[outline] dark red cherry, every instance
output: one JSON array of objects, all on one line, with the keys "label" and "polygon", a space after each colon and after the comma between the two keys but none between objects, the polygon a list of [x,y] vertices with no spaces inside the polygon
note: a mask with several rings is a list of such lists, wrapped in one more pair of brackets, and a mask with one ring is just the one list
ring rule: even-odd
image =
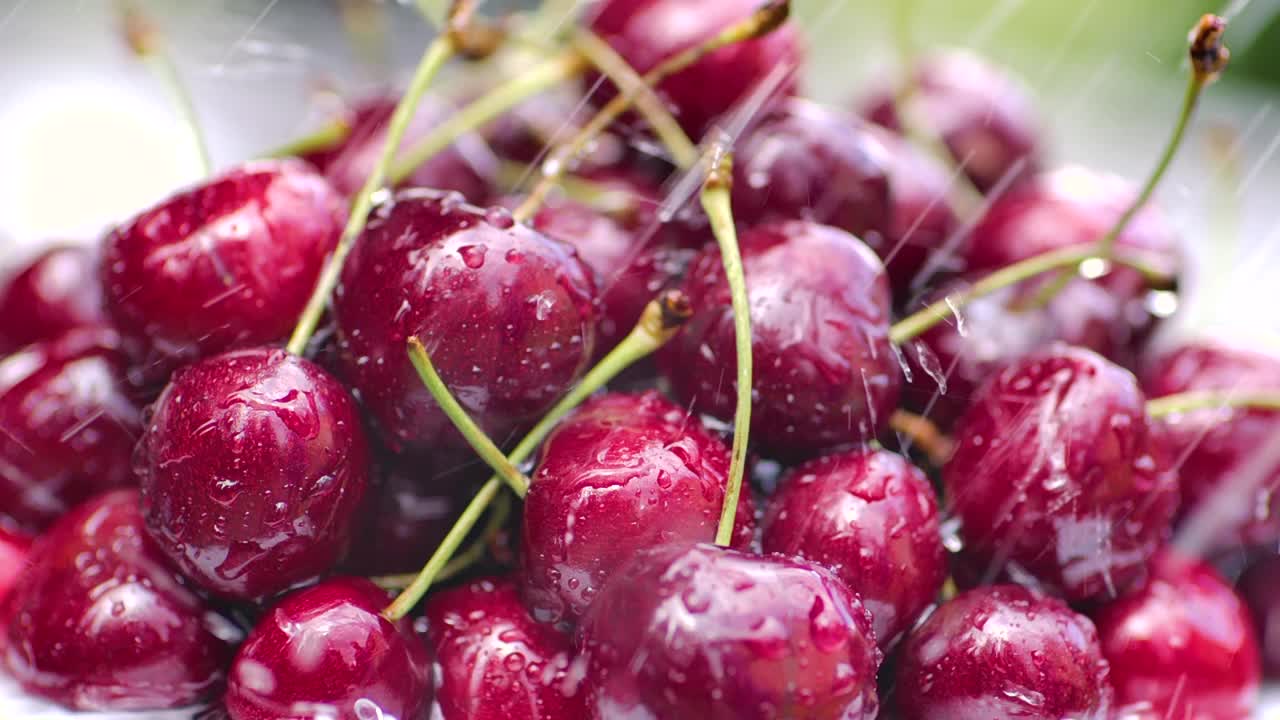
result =
[{"label": "dark red cherry", "polygon": [[450,720],[581,720],[586,718],[583,662],[576,662],[569,637],[549,626],[536,622],[521,603],[517,587],[509,578],[483,578],[431,596],[424,610],[436,659],[438,717]]},{"label": "dark red cherry", "polygon": [[140,429],[140,412],[129,396],[125,376],[127,360],[119,350],[119,337],[113,332],[98,328],[81,328],[64,332],[60,336],[31,344],[0,361],[0,522],[32,532],[42,530],[68,509],[101,492],[135,483],[130,458]]},{"label": "dark red cherry", "polygon": [[889,159],[885,148],[862,121],[805,99],[789,98],[759,124],[735,148],[733,207],[736,220],[746,227],[777,220],[805,219],[847,230],[878,251],[886,246],[886,236],[891,226],[892,203],[890,198]]},{"label": "dark red cherry", "polygon": [[902,648],[894,693],[901,720],[987,720],[1009,718],[1024,720],[1109,720],[1112,693],[1107,681],[1108,670],[1093,623],[1061,602],[1018,586],[1000,585],[970,590],[943,604],[907,636]]},{"label": "dark red cherry", "polygon": [[409,719],[425,717],[432,699],[431,650],[406,618],[393,623],[379,613],[390,601],[386,593],[364,578],[336,577],[286,596],[265,614],[237,652],[229,674],[224,702],[231,720],[309,720],[321,716],[335,720],[365,720],[384,717]]},{"label": "dark red cherry", "polygon": [[570,247],[512,221],[510,214],[499,208],[486,211],[464,204],[458,195],[417,190],[403,191],[376,209],[346,264],[333,302],[338,331],[340,368],[395,449],[464,443],[462,438],[428,393],[408,360],[405,343],[410,336],[421,338],[438,372],[469,414],[489,436],[501,443],[519,427],[535,421],[572,385],[591,358],[595,343],[595,289],[590,272]]},{"label": "dark red cherry", "polygon": [[947,576],[946,556],[940,536],[937,503],[927,476],[901,456],[882,450],[860,449],[817,458],[786,473],[779,490],[767,503],[763,524],[763,550],[802,557],[831,569],[857,594],[870,614],[881,649],[890,648],[934,600]]},{"label": "dark red cherry", "polygon": [[53,338],[70,329],[107,324],[102,305],[102,294],[97,275],[97,259],[93,249],[73,245],[55,245],[18,268],[0,283],[0,357],[30,343]]},{"label": "dark red cherry", "polygon": [[230,658],[235,631],[184,584],[146,537],[136,490],[124,490],[106,493],[80,506],[60,519],[32,548],[29,565],[4,603],[6,631],[3,663],[28,692],[51,699],[74,710],[141,710],[188,706],[206,697],[221,682],[224,663]]},{"label": "dark red cherry", "polygon": [[342,200],[329,184],[304,162],[287,160],[253,162],[230,170],[145,211],[106,237],[101,261],[104,288],[111,317],[128,341],[137,365],[135,381],[145,385],[161,384],[175,367],[231,348],[278,341],[287,336],[310,296],[324,260],[335,244],[346,217]]},{"label": "dark red cherry", "polygon": [[1237,588],[1249,608],[1253,620],[1264,669],[1269,677],[1280,675],[1280,555],[1267,555],[1257,560],[1248,567],[1237,582]]},{"label": "dark red cherry", "polygon": [[[1181,523],[1187,540],[1203,551],[1226,549],[1243,544],[1273,544],[1280,536],[1280,458],[1272,450],[1280,437],[1280,412],[1260,409],[1243,410],[1224,408],[1179,413],[1163,418],[1163,427],[1172,455],[1180,460],[1180,480],[1184,498]],[[1219,341],[1192,341],[1167,351],[1150,363],[1143,373],[1143,387],[1152,398],[1192,391],[1238,392],[1280,390],[1280,356]]]},{"label": "dark red cherry", "polygon": [[179,370],[157,400],[136,453],[136,468],[142,487],[148,530],[163,552],[200,586],[221,596],[248,600],[265,598],[328,571],[346,552],[368,482],[369,454],[356,402],[339,382],[313,363],[278,348],[254,348],[224,353]]},{"label": "dark red cherry", "polygon": [[1210,566],[1166,550],[1154,557],[1148,582],[1140,589],[1103,607],[1094,616],[1104,655],[1110,663],[1110,678],[1119,712],[1134,720],[1164,720],[1168,718],[1194,718],[1198,720],[1234,720],[1250,717],[1257,702],[1261,672],[1258,648],[1247,606]]},{"label": "dark red cherry", "polygon": [[777,717],[807,720],[869,720],[877,716],[878,702],[875,677],[881,658],[868,615],[854,593],[827,570],[803,560],[774,555],[760,557],[709,545],[685,546],[671,545],[640,553],[609,581],[583,621],[578,641],[588,659],[592,717],[601,720],[612,718],[705,718],[709,720],[749,720]]},{"label": "dark red cherry", "polygon": [[[753,98],[753,93],[762,92],[765,100],[778,99],[795,91],[798,67],[805,51],[796,26],[789,23],[764,36],[718,49],[658,85],[658,90],[684,128],[696,141],[716,118]],[[612,46],[638,73],[644,74],[664,60],[714,37],[722,30],[750,16],[760,6],[756,0],[719,0],[711,4],[697,0],[606,0],[594,6],[588,27]],[[606,81],[593,96],[600,103],[613,96],[615,89]],[[595,87],[596,78],[588,78],[586,88]]]},{"label": "dark red cherry", "polygon": [[978,390],[969,409],[956,425],[955,450],[943,473],[949,507],[959,524],[965,562],[973,580],[1006,577],[1044,587],[1079,602],[1103,600],[1117,596],[1143,577],[1147,560],[1168,536],[1177,501],[1177,480],[1158,435],[1149,427],[1143,394],[1132,374],[1090,351],[1058,344],[1010,364]]},{"label": "dark red cherry", "polygon": [[[949,50],[934,53],[921,59],[914,70],[914,91],[907,101],[915,121],[925,124],[925,129],[944,141],[956,161],[981,191],[988,192],[1008,173],[1013,181],[1034,173],[1040,162],[1044,141],[1030,92],[1019,78],[968,51]],[[863,103],[863,112],[872,121],[894,130],[900,129],[893,91],[884,91]]]},{"label": "dark red cherry", "polygon": [[[521,549],[526,604],[541,622],[571,622],[581,616],[610,575],[639,550],[673,542],[686,544],[714,539],[728,477],[729,449],[682,408],[652,391],[639,395],[607,394],[588,402],[559,426],[545,444],[525,502]],[[749,489],[744,486],[737,510],[734,547],[748,547],[755,528]]]},{"label": "dark red cherry", "polygon": [[[890,288],[881,262],[865,244],[842,230],[806,221],[790,221],[756,227],[739,237],[751,310],[753,361],[752,440],[776,455],[801,456],[846,443],[871,439],[886,424],[899,396],[900,372],[889,338]],[[683,286],[696,311],[691,321],[659,353],[658,362],[680,401],[724,420],[732,418],[736,397],[736,358],[730,294],[718,250],[710,248],[696,259]]]},{"label": "dark red cherry", "polygon": [[[494,121],[483,131],[484,137],[492,151],[502,158],[528,165],[535,165],[546,159],[551,148],[570,139],[590,117],[591,112],[583,107],[583,100],[578,88],[562,87],[539,94],[523,102]],[[589,174],[597,169],[614,166],[626,159],[628,149],[621,138],[609,132],[603,132],[593,141],[579,160],[575,162],[574,170],[576,175]]]}]

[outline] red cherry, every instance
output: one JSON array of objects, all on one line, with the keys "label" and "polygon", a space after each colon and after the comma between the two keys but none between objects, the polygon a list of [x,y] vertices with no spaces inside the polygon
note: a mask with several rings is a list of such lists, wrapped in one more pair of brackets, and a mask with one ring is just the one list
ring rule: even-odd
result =
[{"label": "red cherry", "polygon": [[337,577],[288,595],[264,615],[237,653],[229,674],[224,704],[232,720],[312,720],[321,714],[334,720],[364,720],[377,717],[424,718],[432,697],[431,652],[407,618],[393,623],[379,613],[388,601],[386,593],[364,578]]},{"label": "red cherry", "polygon": [[106,325],[101,289],[96,273],[97,261],[94,251],[88,248],[71,245],[55,245],[20,267],[0,284],[0,357],[33,342],[51,339],[72,328]]},{"label": "red cherry", "polygon": [[357,406],[345,387],[315,364],[277,348],[255,348],[224,353],[179,370],[154,404],[151,418],[136,453],[136,467],[142,487],[148,530],[163,552],[201,587],[224,597],[251,600],[267,597],[327,572],[346,552],[368,482],[369,458]]},{"label": "red cherry", "polygon": [[[29,556],[32,543],[32,539],[26,535],[0,527],[0,602],[2,602],[29,564]],[[0,628],[0,636],[3,636],[3,628]],[[4,640],[0,639],[1,646]]]},{"label": "red cherry", "polygon": [[32,546],[29,565],[4,603],[5,632],[4,665],[28,692],[42,696],[75,710],[150,710],[190,705],[205,698],[222,680],[223,666],[232,652],[227,640],[235,631],[187,587],[146,538],[136,490],[121,490],[101,495],[67,514]]},{"label": "red cherry", "polygon": [[[571,622],[583,614],[607,578],[638,551],[671,542],[690,543],[714,539],[728,477],[729,449],[682,409],[653,391],[639,395],[607,394],[588,402],[561,424],[545,444],[525,502],[521,549],[525,583],[524,598],[534,616],[544,622]],[[748,547],[755,528],[749,491],[744,488],[737,510],[734,546]]]},{"label": "red cherry", "polygon": [[1280,676],[1280,555],[1267,555],[1257,560],[1248,567],[1238,580],[1237,587],[1250,609],[1266,674],[1270,677]]}]

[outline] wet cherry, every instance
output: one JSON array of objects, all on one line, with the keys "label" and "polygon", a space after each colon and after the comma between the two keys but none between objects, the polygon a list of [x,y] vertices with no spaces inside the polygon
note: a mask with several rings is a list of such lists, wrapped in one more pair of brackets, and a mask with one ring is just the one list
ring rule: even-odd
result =
[{"label": "wet cherry", "polygon": [[[27,566],[32,543],[32,539],[27,535],[0,527],[0,603],[7,595]],[[0,611],[0,622],[3,622],[2,611]],[[3,635],[3,628],[0,628],[0,635]],[[4,640],[0,640],[1,647]]]},{"label": "wet cherry", "polygon": [[72,245],[54,245],[18,268],[0,284],[0,356],[6,355],[30,343],[53,338],[73,328],[106,324],[105,312],[102,306],[102,294],[97,275],[97,259],[93,249]]},{"label": "wet cherry", "polygon": [[1254,561],[1238,579],[1237,588],[1249,608],[1256,630],[1264,669],[1269,677],[1280,675],[1280,555],[1267,555]]}]

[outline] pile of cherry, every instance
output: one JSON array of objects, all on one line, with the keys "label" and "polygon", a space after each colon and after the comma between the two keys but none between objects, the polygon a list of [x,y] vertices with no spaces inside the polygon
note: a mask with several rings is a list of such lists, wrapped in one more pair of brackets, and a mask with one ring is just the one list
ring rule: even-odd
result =
[{"label": "pile of cherry", "polygon": [[[1108,259],[1024,278],[972,301],[910,338],[890,323],[1024,260],[1094,244],[1140,196],[1129,182],[1078,166],[1046,171],[1044,142],[1027,92],[1005,72],[961,51],[921,59],[910,94],[887,89],[845,110],[799,98],[796,78],[804,43],[791,23],[703,56],[656,88],[685,132],[699,141],[745,103],[755,112],[733,147],[732,205],[749,297],[752,364],[749,483],[741,488],[727,546],[712,544],[732,482],[729,434],[739,392],[730,281],[710,222],[694,201],[671,208],[679,173],[661,157],[640,113],[622,115],[572,169],[574,185],[605,192],[554,194],[528,223],[513,218],[498,169],[535,162],[586,92],[597,107],[615,92],[607,79],[535,97],[422,164],[401,189],[381,194],[344,263],[307,358],[285,348],[382,148],[395,100],[357,104],[345,140],[304,157],[246,162],[181,192],[112,229],[95,247],[56,246],[22,267],[0,289],[0,665],[28,691],[79,711],[203,706],[234,719],[794,718],[915,720],[1248,718],[1266,661],[1280,668],[1280,642],[1258,643],[1280,627],[1280,502],[1280,410],[1148,399],[1280,390],[1280,357],[1207,339],[1151,347],[1170,288],[1181,267],[1177,235],[1157,206],[1145,204],[1115,238],[1115,252],[1141,255],[1143,266]],[[489,474],[405,352],[414,337],[474,424],[503,448],[525,433],[632,329],[655,297],[674,288],[691,313],[666,344],[564,418],[537,451],[523,502],[499,490],[514,519],[470,534],[483,552],[403,613],[385,589],[426,562]],[[755,11],[754,0],[605,0],[585,22],[640,74]],[[427,98],[404,143],[437,127],[449,111],[442,98]],[[951,155],[957,171],[899,127],[913,124]],[[1199,538],[1195,554],[1171,546],[1175,527]],[[979,201],[964,218],[956,183],[970,184]]]}]

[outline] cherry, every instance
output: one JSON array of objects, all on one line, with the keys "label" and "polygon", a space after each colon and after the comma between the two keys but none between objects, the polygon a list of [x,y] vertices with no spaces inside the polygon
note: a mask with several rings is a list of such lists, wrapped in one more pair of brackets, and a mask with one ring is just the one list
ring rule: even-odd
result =
[{"label": "cherry", "polygon": [[[4,599],[28,565],[28,561],[32,540],[29,536],[0,527],[0,602]],[[4,641],[0,640],[0,646]]]},{"label": "cherry", "polygon": [[932,487],[924,474],[899,455],[882,450],[860,449],[817,458],[786,473],[778,492],[768,501],[763,522],[763,551],[799,556],[832,569],[859,597],[871,615],[880,648],[888,650],[934,600],[947,576],[946,555],[940,538],[937,504]]},{"label": "cherry", "polygon": [[152,408],[152,415],[136,451],[136,468],[141,485],[148,530],[163,552],[189,577],[205,589],[227,598],[257,600],[310,580],[330,569],[346,552],[368,481],[369,457],[358,408],[344,386],[317,366],[279,348],[252,348],[220,354],[177,371]]},{"label": "cherry", "polygon": [[1125,708],[1125,718],[1136,720],[1162,720],[1166,718],[1195,718],[1199,720],[1234,720],[1250,716],[1259,692],[1260,660],[1251,619],[1244,603],[1211,567],[1164,550],[1151,561],[1151,577],[1142,588],[1101,608],[1094,616],[1104,655],[1110,663],[1110,677],[1117,705]]},{"label": "cherry", "polygon": [[[523,102],[494,121],[484,132],[484,136],[493,152],[502,158],[529,165],[536,165],[546,158],[548,150],[556,141],[572,137],[584,121],[581,115],[582,98],[578,92],[562,88],[556,91],[539,94]],[[594,170],[616,166],[626,158],[629,150],[622,138],[607,132],[599,135],[575,165],[575,175],[591,174]]]},{"label": "cherry", "polygon": [[586,717],[582,684],[583,665],[575,661],[569,637],[534,620],[521,604],[516,584],[505,578],[484,578],[434,595],[428,601],[425,612],[436,659],[438,717],[454,720],[573,720]]},{"label": "cherry", "polygon": [[[565,420],[546,441],[525,501],[521,548],[525,601],[535,617],[544,622],[572,622],[584,613],[606,579],[639,550],[672,542],[692,543],[714,538],[727,483],[730,457],[728,448],[685,411],[654,391],[636,395],[608,394],[589,401]],[[748,547],[755,528],[750,494],[745,489],[738,502],[734,547]]]},{"label": "cherry", "polygon": [[1237,587],[1251,612],[1265,670],[1268,676],[1280,675],[1280,555],[1267,555],[1253,562],[1238,579]]},{"label": "cherry", "polygon": [[223,665],[231,655],[229,640],[235,631],[186,586],[146,538],[136,490],[122,490],[103,494],[68,513],[32,546],[28,567],[4,603],[4,665],[26,690],[76,710],[144,710],[186,706],[205,698],[222,680]]},{"label": "cherry", "polygon": [[954,453],[942,474],[950,509],[959,523],[967,571],[984,580],[1001,575],[1045,587],[1078,602],[1113,598],[1142,578],[1147,560],[1167,536],[1177,501],[1176,479],[1157,434],[1149,427],[1143,394],[1132,374],[1088,350],[1056,344],[1011,363],[978,390],[968,411],[957,422]]},{"label": "cherry", "polygon": [[[657,88],[686,132],[697,140],[715,119],[748,100],[768,80],[778,82],[766,98],[779,98],[794,93],[796,82],[795,70],[802,61],[803,43],[794,24],[786,24],[763,36],[725,46],[701,58],[688,68],[665,79]],[[750,16],[760,6],[758,0],[722,0],[711,4],[695,0],[606,0],[595,6],[588,27],[612,46],[638,73],[646,73],[664,60],[709,40],[727,27]],[[606,81],[592,97],[601,102],[610,98],[616,90]],[[595,87],[597,78],[589,76],[586,88]]]},{"label": "cherry", "polygon": [[179,365],[232,348],[279,341],[286,337],[307,301],[325,258],[335,245],[344,221],[343,201],[324,179],[302,161],[257,161],[236,168],[181,193],[140,214],[106,237],[101,261],[103,284],[111,317],[125,336],[136,363],[134,378],[141,385],[159,385]]},{"label": "cherry", "polygon": [[458,195],[404,190],[376,209],[347,262],[334,300],[340,373],[349,380],[395,450],[444,445],[464,447],[462,438],[425,389],[406,356],[406,339],[416,335],[426,346],[435,367],[476,423],[491,437],[503,441],[520,426],[537,420],[579,376],[593,355],[596,294],[590,271],[568,246],[512,221],[510,214],[498,207],[487,212],[463,203]]},{"label": "cherry", "polygon": [[364,578],[335,577],[286,596],[263,616],[237,653],[230,670],[224,702],[231,720],[309,720],[319,716],[340,720],[362,720],[375,717],[424,718],[432,697],[431,652],[407,618],[393,623],[379,613],[388,600],[386,593]]},{"label": "cherry", "polygon": [[31,344],[0,361],[0,480],[0,522],[31,532],[42,530],[68,509],[103,491],[134,484],[131,459],[134,442],[140,431],[140,413],[128,394],[125,378],[127,361],[119,349],[119,338],[113,331],[88,327],[69,330],[54,338]]},{"label": "cherry", "polygon": [[[1031,175],[1039,164],[1043,141],[1031,94],[1019,78],[967,51],[947,50],[921,58],[913,72],[914,89],[907,101],[914,120],[925,124],[924,130],[943,140],[952,155],[980,191],[989,192],[1009,172],[1015,180]],[[894,93],[886,91],[875,95],[863,103],[863,112],[871,121],[898,131],[901,125],[895,106]]]},{"label": "cherry", "polygon": [[894,693],[901,720],[990,720],[994,718],[1018,718],[1028,720],[1108,720],[1112,693],[1107,681],[1108,670],[1094,625],[1060,601],[1017,586],[1001,585],[972,589],[943,604],[908,635],[902,647]]},{"label": "cherry", "polygon": [[814,720],[869,720],[877,716],[878,704],[875,677],[881,658],[867,614],[856,597],[831,572],[810,563],[774,555],[760,557],[709,545],[685,546],[671,545],[639,553],[606,584],[584,620],[578,640],[589,660],[592,717],[744,719],[781,717]]},{"label": "cherry", "polygon": [[[844,231],[806,221],[792,221],[756,227],[739,237],[751,312],[754,379],[750,438],[775,455],[801,456],[846,443],[871,439],[886,424],[899,396],[900,372],[887,335],[891,296],[882,264],[868,247]],[[708,249],[695,260],[683,287],[697,311],[680,333],[658,353],[658,362],[679,400],[724,420],[732,419],[736,397],[736,360],[730,294],[718,250]]]},{"label": "cherry", "polygon": [[6,355],[32,342],[50,339],[74,328],[106,324],[101,292],[96,275],[97,260],[93,250],[76,245],[55,245],[20,267],[0,284],[0,356]]}]

